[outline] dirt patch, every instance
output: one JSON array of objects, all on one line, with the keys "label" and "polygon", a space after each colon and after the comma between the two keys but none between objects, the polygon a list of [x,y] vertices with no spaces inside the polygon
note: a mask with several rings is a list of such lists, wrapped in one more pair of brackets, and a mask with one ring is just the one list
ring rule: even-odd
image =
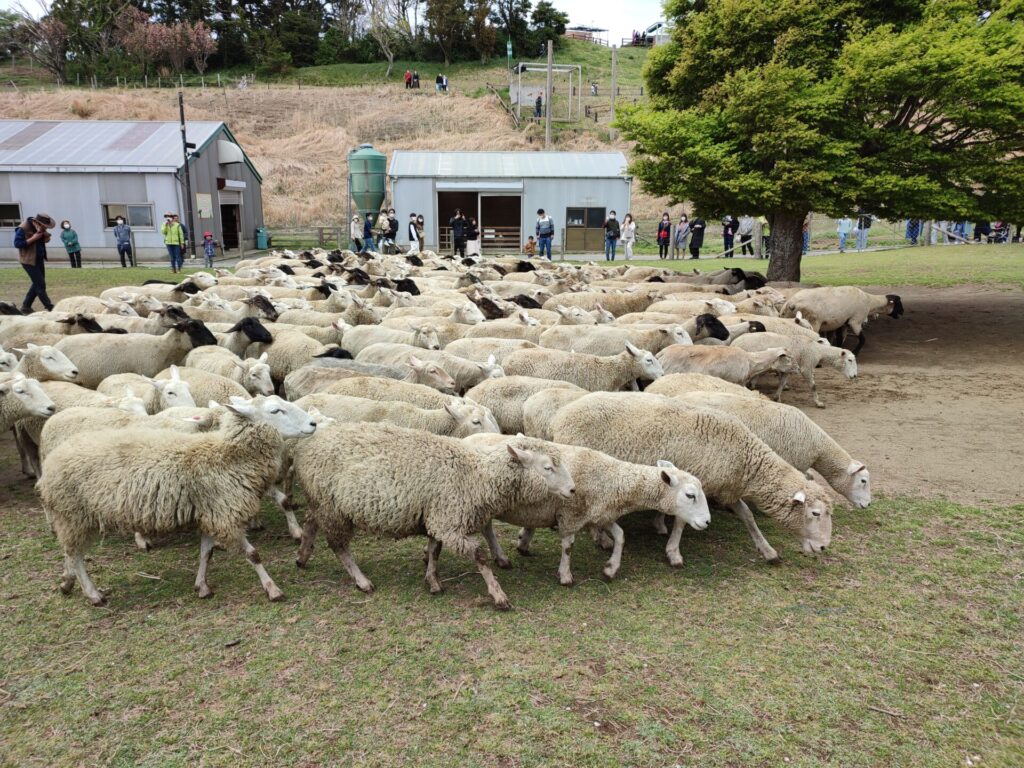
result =
[{"label": "dirt patch", "polygon": [[907,313],[899,320],[882,317],[866,326],[867,343],[859,357],[859,377],[847,383],[831,368],[816,376],[827,408],[816,409],[800,382],[783,397],[787,403],[800,406],[852,454],[870,466],[873,487],[888,495],[943,496],[954,502],[1012,504],[1024,500],[1024,386],[1024,292],[974,286],[941,289],[876,287],[865,289],[877,293],[900,293]]}]

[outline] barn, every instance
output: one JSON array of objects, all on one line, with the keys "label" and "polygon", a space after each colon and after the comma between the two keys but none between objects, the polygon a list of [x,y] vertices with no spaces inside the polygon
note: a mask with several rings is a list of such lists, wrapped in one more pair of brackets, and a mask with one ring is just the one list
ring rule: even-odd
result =
[{"label": "barn", "polygon": [[453,247],[448,223],[457,207],[467,216],[476,216],[482,231],[481,249],[494,252],[518,252],[526,238],[533,233],[537,210],[542,208],[555,220],[554,250],[577,252],[600,252],[603,248],[603,222],[608,211],[615,210],[621,218],[630,207],[632,177],[627,173],[627,160],[621,152],[562,152],[470,151],[442,152],[395,150],[388,170],[393,204],[400,221],[400,243],[409,244],[405,224],[410,213],[423,214],[426,225],[424,237],[427,247],[445,251]]},{"label": "barn", "polygon": [[[0,258],[16,259],[12,230],[26,217],[41,211],[70,222],[80,238],[84,262],[115,259],[116,255],[113,227],[118,216],[125,217],[132,229],[136,256],[141,260],[163,259],[166,255],[159,229],[165,211],[177,212],[186,224],[185,176],[180,126],[178,122],[81,120],[49,121],[0,120]],[[192,231],[200,241],[204,231],[211,231],[229,255],[253,247],[256,227],[264,226],[260,175],[224,122],[196,122],[186,123],[187,141],[196,145],[189,160],[193,205]],[[56,236],[50,246],[51,259],[64,255]]]}]

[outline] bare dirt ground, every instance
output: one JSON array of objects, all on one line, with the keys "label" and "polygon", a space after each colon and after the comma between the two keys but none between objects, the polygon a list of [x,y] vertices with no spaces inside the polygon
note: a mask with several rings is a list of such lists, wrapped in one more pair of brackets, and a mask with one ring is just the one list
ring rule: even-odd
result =
[{"label": "bare dirt ground", "polygon": [[954,502],[1011,504],[1024,502],[1024,292],[977,286],[938,289],[907,287],[865,288],[872,293],[900,293],[907,313],[897,321],[883,316],[866,326],[867,342],[859,357],[859,377],[848,383],[833,369],[823,370],[816,376],[826,409],[816,409],[801,381],[784,395],[784,401],[801,407],[855,457],[868,463],[874,489],[891,496],[945,497]]}]

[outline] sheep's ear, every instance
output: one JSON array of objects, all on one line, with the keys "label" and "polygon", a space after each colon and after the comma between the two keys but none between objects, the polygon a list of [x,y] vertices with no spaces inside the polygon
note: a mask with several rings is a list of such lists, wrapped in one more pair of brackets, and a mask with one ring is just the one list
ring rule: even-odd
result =
[{"label": "sheep's ear", "polygon": [[207,402],[207,407],[211,409],[217,409],[221,408],[221,404],[216,401],[211,399]]},{"label": "sheep's ear", "polygon": [[507,452],[519,463],[525,466],[532,456],[532,452],[525,449],[519,449],[510,444],[507,444]]},{"label": "sheep's ear", "polygon": [[625,345],[626,350],[634,357],[639,357],[643,355],[642,351],[630,342],[626,340]]},{"label": "sheep's ear", "polygon": [[475,406],[479,406],[480,404],[468,396],[464,396],[462,399],[464,403]]},{"label": "sheep's ear", "polygon": [[246,367],[244,361],[237,359],[232,359],[231,362],[234,366],[245,371]]},{"label": "sheep's ear", "polygon": [[423,361],[422,361],[414,355],[410,355],[408,360],[408,364],[412,369],[417,371],[422,369],[424,365]]},{"label": "sheep's ear", "polygon": [[229,404],[226,407],[239,415],[250,418],[256,414],[256,408],[252,405],[252,401],[239,396],[231,396]]},{"label": "sheep's ear", "polygon": [[36,344],[30,342],[26,344],[25,350],[30,351],[39,348]]},{"label": "sheep's ear", "polygon": [[666,460],[658,460],[655,465],[662,468],[667,468],[676,469],[675,465],[670,461]]},{"label": "sheep's ear", "polygon": [[478,363],[478,366],[483,370],[489,370],[494,368],[496,364],[496,359],[494,354],[492,352],[485,363]]},{"label": "sheep's ear", "polygon": [[170,368],[172,381],[181,381],[179,370],[177,366],[172,364]]},{"label": "sheep's ear", "polygon": [[795,493],[792,499],[794,505],[803,505],[806,501],[806,495],[802,490]]},{"label": "sheep's ear", "polygon": [[866,471],[866,466],[862,463],[854,461],[849,467],[848,472],[850,475],[854,475],[862,471]]},{"label": "sheep's ear", "polygon": [[446,402],[443,406],[444,410],[451,416],[454,418],[458,418],[458,409],[456,404],[452,402]]},{"label": "sheep's ear", "polygon": [[557,313],[564,316],[565,314],[569,312],[569,309],[563,305],[558,304],[560,305],[556,305],[555,310]]},{"label": "sheep's ear", "polygon": [[169,381],[160,379],[150,378],[148,380],[152,387],[158,391],[162,391],[169,383]]},{"label": "sheep's ear", "polygon": [[258,362],[263,363],[267,363],[268,358],[268,354],[267,352],[263,352],[258,359]]},{"label": "sheep's ear", "polygon": [[10,391],[13,384],[13,380],[8,380],[10,381],[0,382],[0,394],[5,394]]},{"label": "sheep's ear", "polygon": [[525,310],[520,310],[517,314],[518,317],[523,323],[527,323],[529,321],[530,317]]},{"label": "sheep's ear", "polygon": [[678,478],[677,478],[664,469],[662,469],[660,473],[660,477],[664,483],[670,486],[678,485]]},{"label": "sheep's ear", "polygon": [[776,356],[777,360],[787,356],[787,354],[786,350],[782,349],[783,350],[779,350]]}]

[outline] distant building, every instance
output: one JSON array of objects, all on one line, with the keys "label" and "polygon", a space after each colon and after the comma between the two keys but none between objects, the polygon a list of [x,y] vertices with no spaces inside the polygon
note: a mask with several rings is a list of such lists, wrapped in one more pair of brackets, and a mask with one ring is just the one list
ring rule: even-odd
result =
[{"label": "distant building", "polygon": [[[82,245],[84,262],[117,258],[112,230],[117,216],[125,217],[132,228],[137,259],[150,260],[167,256],[159,229],[165,211],[177,212],[201,243],[203,231],[210,230],[227,251],[253,248],[256,228],[264,225],[260,175],[224,122],[187,122],[187,140],[197,146],[189,160],[194,219],[187,223],[181,132],[177,122],[72,120],[68,121],[28,121],[0,120],[0,258],[17,258],[13,245],[13,228],[26,217],[40,212],[71,221]],[[51,258],[63,255],[58,237],[49,246]]]},{"label": "distant building", "polygon": [[[426,222],[425,240],[427,247],[448,251],[452,245],[448,223],[457,207],[468,217],[477,217],[481,231],[481,245],[484,250],[517,253],[527,236],[534,234],[537,209],[543,208],[555,221],[554,249],[581,252],[600,252],[603,247],[603,224],[608,211],[615,210],[621,219],[630,208],[632,178],[627,171],[627,160],[621,152],[471,152],[397,151],[393,153],[388,175],[391,182],[392,202],[400,221],[406,221],[410,213],[423,214]],[[400,227],[400,242],[408,244],[406,228]]]}]

